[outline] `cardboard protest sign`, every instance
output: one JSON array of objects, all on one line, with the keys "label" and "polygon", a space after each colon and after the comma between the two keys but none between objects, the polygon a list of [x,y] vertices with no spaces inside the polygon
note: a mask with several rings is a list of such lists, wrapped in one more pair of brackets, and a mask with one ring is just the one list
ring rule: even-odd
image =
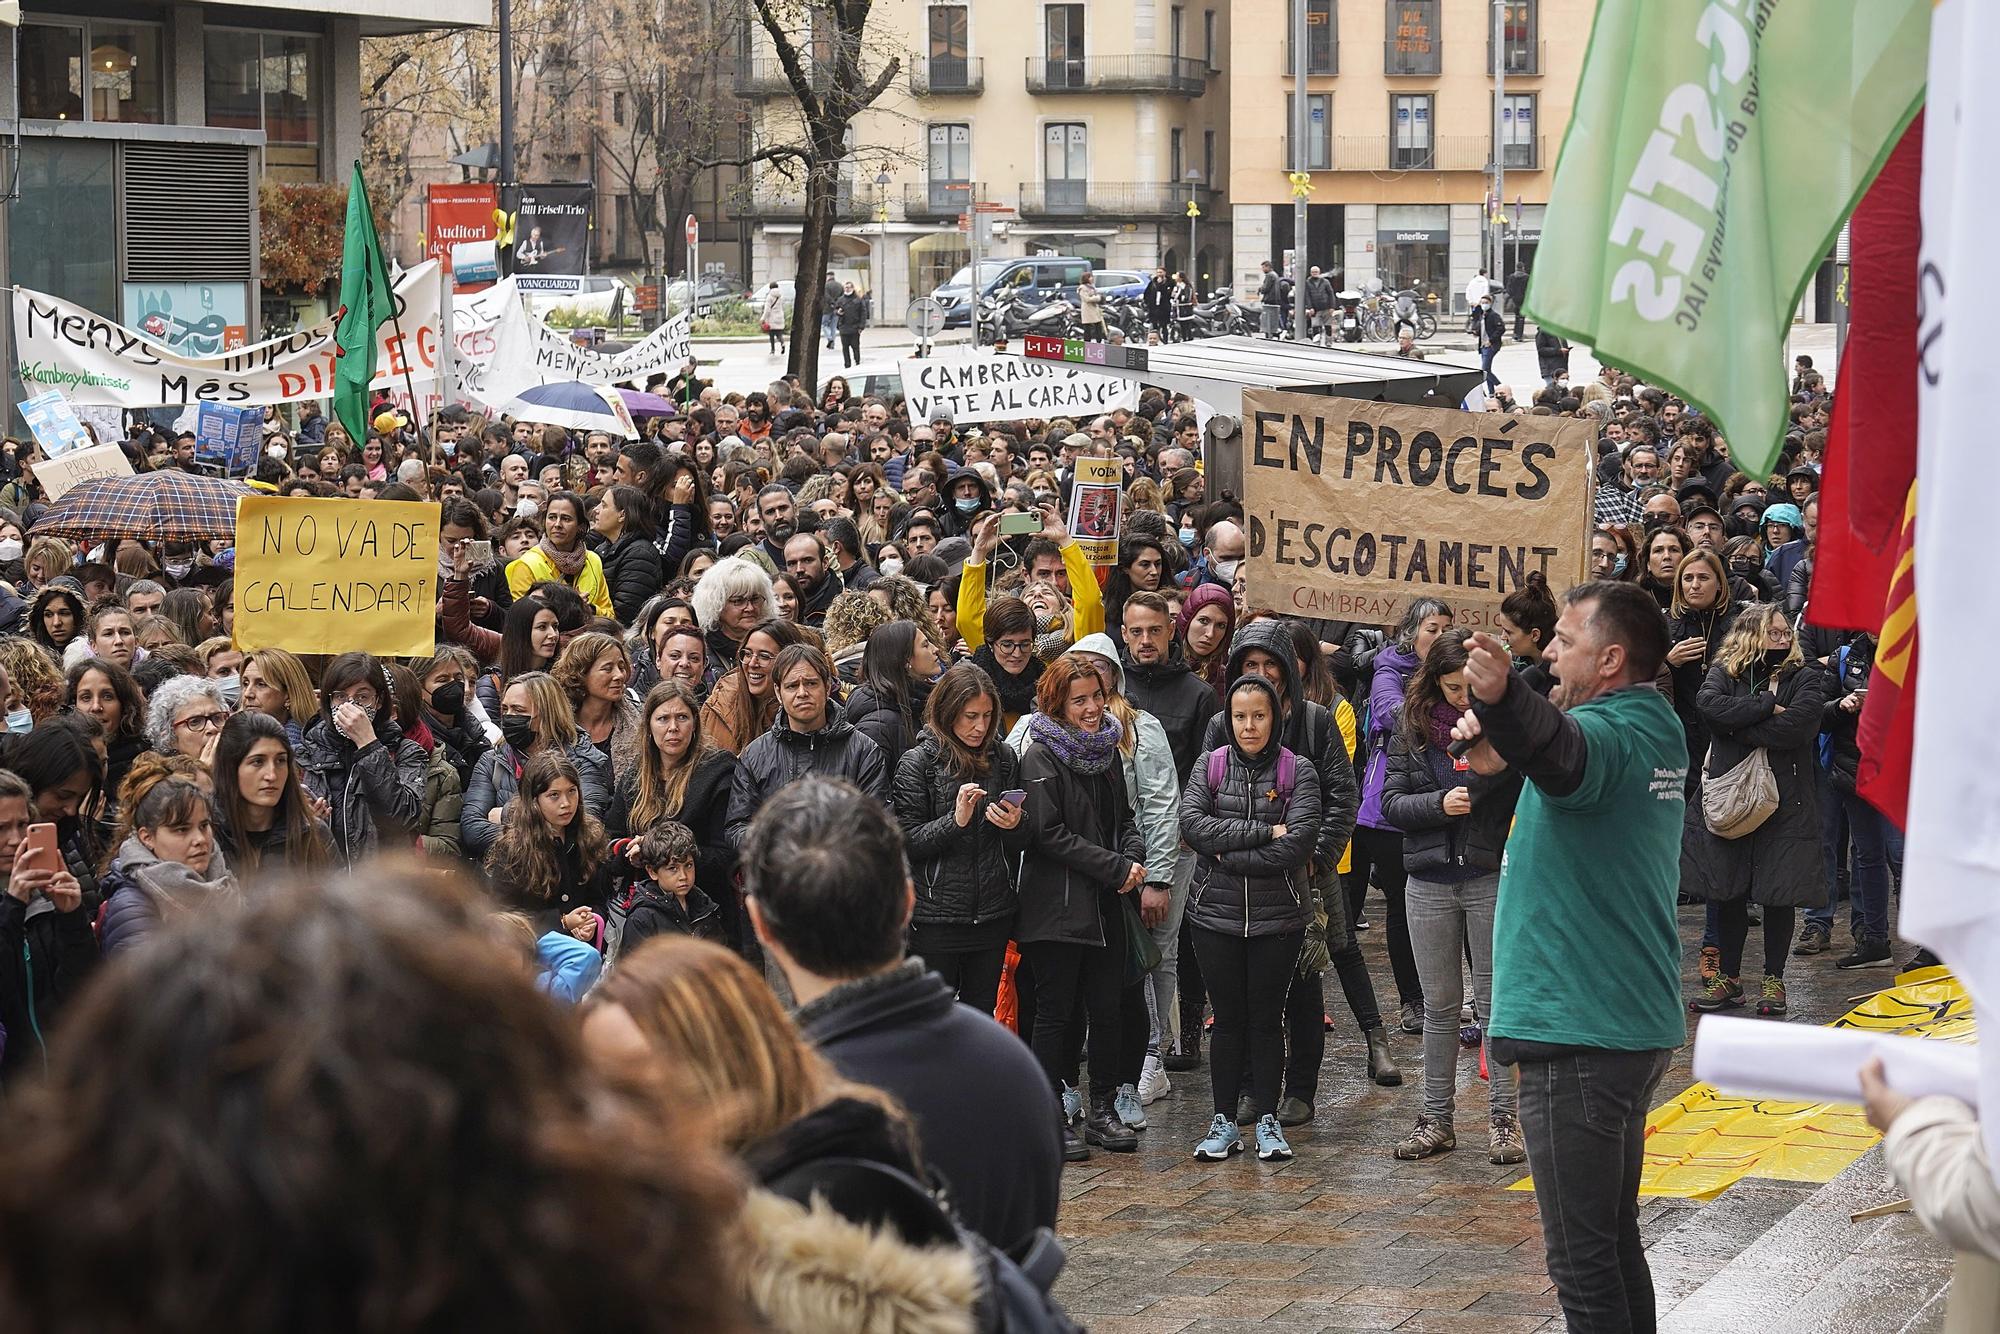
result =
[{"label": "cardboard protest sign", "polygon": [[921,421],[946,414],[957,424],[988,421],[1102,414],[1120,408],[1137,407],[1139,383],[1086,371],[1065,364],[1011,356],[998,356],[984,349],[943,356],[898,361],[899,373],[911,421]]},{"label": "cardboard protest sign", "polygon": [[238,502],[235,556],[234,641],[242,651],[279,647],[298,653],[365,651],[386,656],[429,655],[436,642],[439,506],[427,503],[304,499],[252,496]]},{"label": "cardboard protest sign", "polygon": [[1249,596],[1252,604],[1284,613],[1392,625],[1414,597],[1437,596],[1454,609],[1458,626],[1490,628],[1501,601],[1538,570],[1557,594],[1587,577],[1596,432],[1588,423],[1565,418],[1474,413],[1332,397],[1245,390],[1242,438]]},{"label": "cardboard protest sign", "polygon": [[22,401],[18,406],[23,417],[46,457],[52,458],[74,448],[88,447],[93,443],[81,420],[60,391],[52,389]]},{"label": "cardboard protest sign", "polygon": [[1094,566],[1116,565],[1122,513],[1122,465],[1120,459],[1080,455],[1075,461],[1068,519],[1069,530]]},{"label": "cardboard protest sign", "polygon": [[[72,403],[122,407],[148,407],[206,402],[243,406],[326,398],[332,393],[337,321],[332,318],[265,342],[208,355],[190,355],[168,349],[143,333],[61,299],[24,288],[16,288],[11,311],[23,385],[61,388]],[[440,273],[436,262],[426,262],[408,271],[395,290],[401,328],[387,322],[380,327],[376,384],[403,383],[406,371],[413,382],[429,382],[437,378],[440,353]]]},{"label": "cardboard protest sign", "polygon": [[99,478],[133,475],[133,468],[120,446],[114,443],[69,450],[57,458],[44,460],[33,465],[35,478],[40,483],[47,498],[53,502],[81,483]]}]

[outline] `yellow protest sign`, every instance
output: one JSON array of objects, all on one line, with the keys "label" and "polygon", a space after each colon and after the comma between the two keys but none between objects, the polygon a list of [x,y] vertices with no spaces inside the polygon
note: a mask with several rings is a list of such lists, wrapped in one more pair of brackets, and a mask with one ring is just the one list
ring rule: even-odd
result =
[{"label": "yellow protest sign", "polygon": [[317,500],[256,496],[238,502],[235,558],[234,637],[238,649],[282,648],[299,654],[365,651],[386,656],[426,656],[434,648],[440,511],[436,504],[362,500]]}]

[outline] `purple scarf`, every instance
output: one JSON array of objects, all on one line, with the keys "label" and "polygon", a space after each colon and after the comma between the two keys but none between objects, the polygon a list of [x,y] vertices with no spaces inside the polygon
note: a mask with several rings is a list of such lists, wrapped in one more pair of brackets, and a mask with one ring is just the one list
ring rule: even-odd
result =
[{"label": "purple scarf", "polygon": [[1463,715],[1463,711],[1455,708],[1442,699],[1431,705],[1429,721],[1429,736],[1431,744],[1440,750],[1446,749],[1451,741],[1451,730]]},{"label": "purple scarf", "polygon": [[1064,767],[1088,777],[1102,774],[1118,761],[1121,729],[1118,719],[1108,712],[1103,715],[1101,729],[1094,733],[1082,733],[1039,712],[1031,716],[1028,727],[1029,737],[1049,749]]}]

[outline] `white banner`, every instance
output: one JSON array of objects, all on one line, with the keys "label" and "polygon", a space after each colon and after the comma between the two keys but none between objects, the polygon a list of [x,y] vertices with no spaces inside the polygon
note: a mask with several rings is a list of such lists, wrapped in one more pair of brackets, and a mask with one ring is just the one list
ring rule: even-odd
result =
[{"label": "white banner", "polygon": [[910,421],[920,422],[945,414],[956,424],[1064,416],[1097,415],[1121,408],[1137,408],[1139,383],[1085,371],[1062,364],[1014,356],[998,356],[984,349],[928,358],[899,360],[898,365]]},{"label": "white banner", "polygon": [[[185,356],[168,350],[141,333],[61,299],[18,287],[13,297],[13,323],[22,381],[29,388],[60,388],[72,403],[118,407],[146,407],[211,402],[234,405],[264,405],[330,397],[333,390],[337,320],[332,319],[256,345],[207,356]],[[426,262],[408,271],[395,289],[401,325],[384,324],[379,331],[377,383],[435,380],[440,350],[441,277],[436,262]]]},{"label": "white banner", "polygon": [[[692,357],[692,311],[687,311],[668,320],[644,340],[619,353],[599,353],[576,344],[567,334],[546,324],[517,296],[500,302],[495,325],[481,342],[487,352],[484,366],[461,365],[461,381],[467,394],[490,404],[511,397],[532,386],[571,380],[606,386],[631,379],[642,385],[651,374],[678,372]],[[458,308],[454,308],[454,340],[462,349],[467,341],[457,326]]]}]

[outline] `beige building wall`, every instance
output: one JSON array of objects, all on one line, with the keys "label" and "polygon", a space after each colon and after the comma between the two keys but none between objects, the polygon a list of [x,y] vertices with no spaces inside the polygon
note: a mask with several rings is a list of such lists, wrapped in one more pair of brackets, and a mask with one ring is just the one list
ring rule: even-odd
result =
[{"label": "beige building wall", "polygon": [[[1495,5],[1482,0],[1309,0],[1308,17],[1334,26],[1336,73],[1309,73],[1306,90],[1327,124],[1312,181],[1306,263],[1336,270],[1347,287],[1419,281],[1460,310],[1465,282],[1486,263],[1494,113],[1491,45]],[[1229,116],[1235,146],[1227,182],[1233,222],[1235,283],[1254,291],[1262,259],[1278,262],[1293,243],[1288,107],[1298,82],[1290,71],[1288,0],[1234,0]],[[1517,260],[1530,267],[1594,12],[1593,0],[1508,0],[1508,95],[1531,99],[1505,108],[1531,112],[1529,128],[1514,132],[1503,192],[1508,271]],[[1397,113],[1429,109],[1428,154],[1410,117],[1399,137]]]},{"label": "beige building wall", "polygon": [[[900,53],[905,67],[893,87],[856,123],[855,161],[834,241],[834,274],[874,293],[877,322],[902,323],[909,302],[950,277],[970,257],[971,240],[958,224],[974,191],[946,185],[975,185],[979,201],[1005,209],[984,215],[980,255],[1082,254],[1105,268],[1145,270],[1163,262],[1185,267],[1189,252],[1186,207],[1191,195],[1203,211],[1201,245],[1218,268],[1226,259],[1215,196],[1227,173],[1227,80],[1219,69],[1227,54],[1226,0],[1090,0],[1066,4],[977,0],[954,6],[964,12],[965,56],[932,53],[931,0],[883,0],[872,14],[878,54]],[[795,274],[800,192],[769,171],[751,188],[744,212],[753,225],[752,285]],[[768,50],[754,53],[747,73],[752,82],[775,76]],[[1050,58],[1050,42],[1074,26],[1079,34]],[[775,141],[782,121],[774,115],[765,141]]]}]

